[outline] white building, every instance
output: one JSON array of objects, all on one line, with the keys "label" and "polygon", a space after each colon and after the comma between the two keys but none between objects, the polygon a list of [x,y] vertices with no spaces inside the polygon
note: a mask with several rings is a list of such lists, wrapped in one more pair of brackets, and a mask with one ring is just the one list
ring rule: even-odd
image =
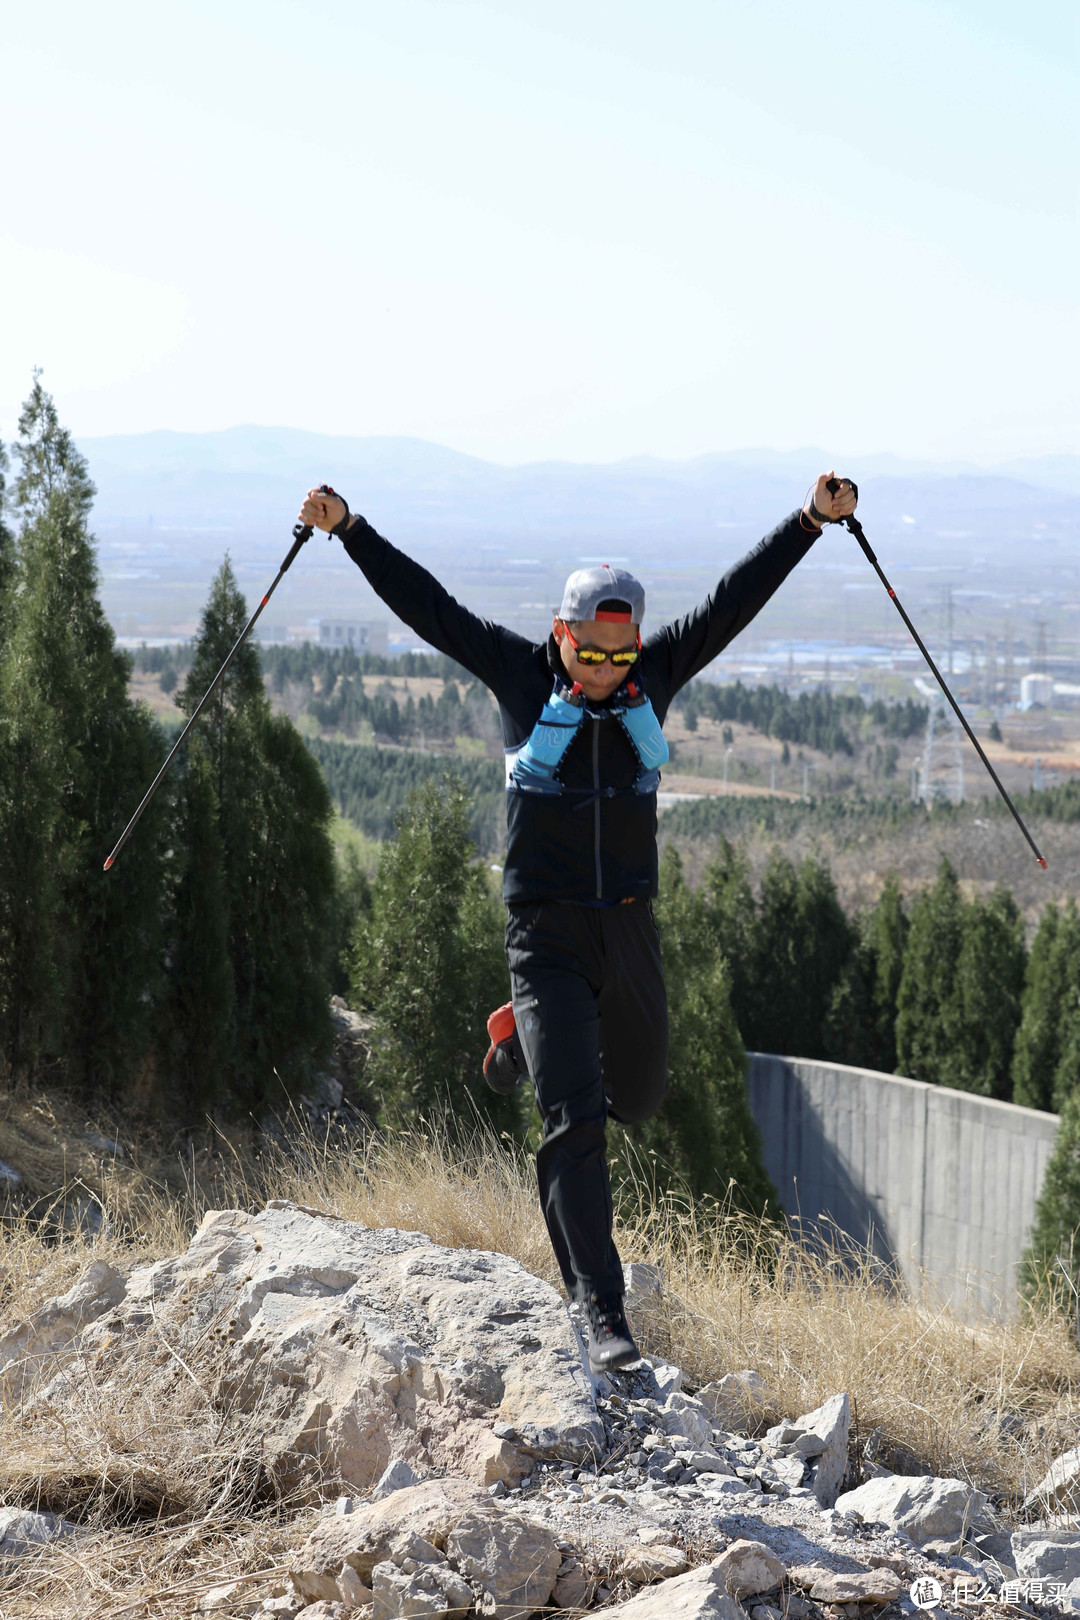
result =
[{"label": "white building", "polygon": [[1049,674],[1032,672],[1022,677],[1020,684],[1020,708],[1025,709],[1038,705],[1047,708],[1052,707],[1054,688],[1053,678]]},{"label": "white building", "polygon": [[386,621],[319,620],[319,646],[332,647],[351,647],[358,653],[367,652],[386,656],[388,649],[388,627]]}]

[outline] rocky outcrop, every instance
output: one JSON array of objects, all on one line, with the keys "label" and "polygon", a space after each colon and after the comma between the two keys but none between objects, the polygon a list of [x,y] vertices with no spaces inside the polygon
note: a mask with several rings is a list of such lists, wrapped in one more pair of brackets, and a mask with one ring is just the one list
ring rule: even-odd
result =
[{"label": "rocky outcrop", "polygon": [[[24,1416],[75,1421],[115,1379],[121,1393],[131,1389],[131,1374],[163,1367],[181,1390],[196,1380],[205,1401],[245,1412],[278,1481],[300,1489],[306,1515],[273,1595],[261,1597],[255,1572],[200,1591],[193,1613],[337,1620],[519,1620],[552,1606],[651,1620],[821,1620],[820,1611],[892,1603],[918,1574],[972,1569],[999,1587],[1003,1573],[979,1542],[997,1533],[978,1493],[957,1480],[877,1477],[828,1506],[847,1467],[848,1399],[842,1392],[757,1439],[736,1427],[760,1431],[764,1385],[748,1368],[696,1392],[679,1367],[655,1360],[591,1382],[584,1372],[572,1315],[551,1289],[503,1255],[441,1248],[417,1233],[369,1228],[277,1201],[256,1215],[228,1210],[208,1215],[184,1254],[123,1278],[109,1268],[91,1268],[75,1288],[0,1341]],[[1018,1541],[1018,1565],[1068,1580],[1078,1554],[1070,1537],[1043,1532],[1038,1541]],[[13,1513],[0,1543],[3,1558],[72,1529],[45,1516]],[[635,1284],[640,1299],[660,1301],[642,1270]]]},{"label": "rocky outcrop", "polygon": [[[553,1289],[507,1257],[475,1251],[441,1249],[422,1234],[368,1228],[276,1202],[257,1215],[231,1211],[208,1213],[185,1255],[133,1273],[106,1324],[111,1355],[136,1352],[152,1321],[180,1348],[217,1333],[235,1401],[259,1409],[267,1461],[287,1488],[337,1479],[358,1490],[369,1489],[395,1457],[422,1475],[445,1469],[485,1484],[520,1479],[539,1455],[580,1462],[597,1451],[604,1437],[565,1308]],[[68,1375],[77,1385],[81,1362]]]},{"label": "rocky outcrop", "polygon": [[0,1389],[8,1400],[18,1400],[42,1368],[48,1366],[56,1355],[66,1349],[87,1326],[123,1299],[126,1289],[124,1277],[106,1261],[94,1261],[68,1292],[51,1300],[28,1319],[0,1337]]},{"label": "rocky outcrop", "polygon": [[1028,1495],[1023,1503],[1025,1511],[1043,1514],[1080,1511],[1080,1448],[1074,1448],[1055,1458],[1046,1474]]},{"label": "rocky outcrop", "polygon": [[933,1541],[951,1542],[963,1536],[971,1527],[986,1500],[985,1496],[962,1481],[931,1476],[890,1476],[871,1480],[837,1498],[836,1507],[843,1513],[857,1512],[866,1522],[879,1522],[902,1532],[918,1545]]}]

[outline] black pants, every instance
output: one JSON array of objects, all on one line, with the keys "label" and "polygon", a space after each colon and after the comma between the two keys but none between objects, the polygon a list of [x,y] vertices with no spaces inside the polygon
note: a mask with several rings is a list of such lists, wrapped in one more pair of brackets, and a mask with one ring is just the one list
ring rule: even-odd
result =
[{"label": "black pants", "polygon": [[668,1019],[658,935],[648,901],[605,908],[549,903],[511,908],[505,935],[517,1032],[534,1085],[545,1136],[536,1158],[541,1205],[567,1292],[572,1299],[623,1292],[622,1268],[612,1236],[612,1201],[606,1157],[607,1114],[624,1124],[645,1121],[657,1111],[667,1086]]}]

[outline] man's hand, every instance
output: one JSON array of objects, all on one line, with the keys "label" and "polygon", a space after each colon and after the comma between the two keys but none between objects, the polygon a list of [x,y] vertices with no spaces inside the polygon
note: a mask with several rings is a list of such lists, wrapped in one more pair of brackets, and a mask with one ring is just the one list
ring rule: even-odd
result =
[{"label": "man's hand", "polygon": [[854,512],[856,505],[856,497],[849,480],[839,479],[839,488],[834,496],[827,487],[830,480],[837,479],[834,470],[819,475],[814,488],[803,509],[808,521],[820,528],[822,523],[838,521]]},{"label": "man's hand", "polygon": [[324,494],[318,487],[308,490],[298,516],[301,523],[329,532],[346,516],[347,510],[345,502],[335,494]]}]

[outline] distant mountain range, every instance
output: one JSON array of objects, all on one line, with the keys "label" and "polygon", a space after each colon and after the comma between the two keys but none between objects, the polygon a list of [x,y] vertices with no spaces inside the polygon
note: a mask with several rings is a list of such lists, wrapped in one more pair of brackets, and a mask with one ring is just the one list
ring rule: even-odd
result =
[{"label": "distant mountain range", "polygon": [[[723,452],[676,462],[642,455],[606,465],[547,461],[506,468],[420,439],[332,437],[289,428],[242,426],[205,435],[164,431],[81,440],[98,492],[94,523],[101,530],[145,527],[252,534],[270,525],[276,538],[308,485],[326,479],[384,531],[428,545],[506,543],[513,549],[543,536],[561,539],[714,541],[718,527],[758,530],[800,502],[811,477],[832,459],[823,450]],[[1080,455],[1017,459],[989,469],[959,462],[931,463],[878,455],[857,458],[841,469],[859,479],[863,509],[879,529],[958,529],[977,522],[987,538],[1031,529],[1032,511],[1062,539],[1080,532]]]}]

